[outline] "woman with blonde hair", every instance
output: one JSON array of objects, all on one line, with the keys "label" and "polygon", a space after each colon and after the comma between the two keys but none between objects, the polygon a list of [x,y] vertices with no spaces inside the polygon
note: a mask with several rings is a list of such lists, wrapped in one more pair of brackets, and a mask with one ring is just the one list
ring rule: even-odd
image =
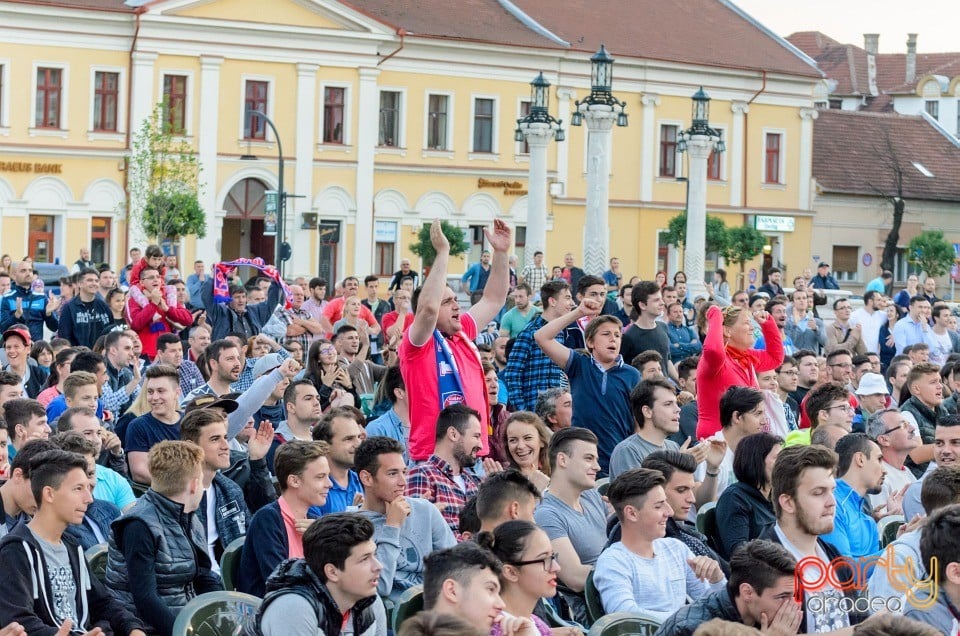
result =
[{"label": "woman with blonde hair", "polygon": [[534,483],[541,492],[550,484],[550,468],[548,456],[548,447],[551,433],[539,416],[529,411],[518,411],[511,414],[502,428],[501,444],[509,467],[515,468]]},{"label": "woman with blonde hair", "polygon": [[[764,310],[755,311],[752,316],[747,309],[739,306],[729,306],[722,309],[714,306],[707,309],[707,330],[697,374],[698,393],[697,398],[698,416],[697,439],[706,439],[721,430],[719,402],[722,395],[730,386],[741,386],[759,388],[756,373],[778,368],[783,361],[784,351],[779,329],[774,319]],[[760,325],[766,346],[765,350],[753,350],[755,341],[752,319]]]}]

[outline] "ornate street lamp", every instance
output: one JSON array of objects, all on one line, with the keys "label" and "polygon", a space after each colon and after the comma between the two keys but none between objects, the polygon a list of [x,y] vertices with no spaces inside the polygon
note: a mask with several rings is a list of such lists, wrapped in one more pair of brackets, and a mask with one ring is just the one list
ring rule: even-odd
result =
[{"label": "ornate street lamp", "polygon": [[612,69],[614,61],[607,53],[603,44],[600,50],[590,58],[591,62],[591,92],[582,100],[575,101],[575,111],[571,118],[571,125],[578,126],[582,125],[584,107],[589,107],[595,105],[611,106],[617,114],[616,124],[621,127],[628,126],[628,117],[625,111],[626,103],[617,99],[612,93]]},{"label": "ornate street lamp", "polygon": [[530,154],[529,163],[529,178],[527,204],[527,229],[525,251],[525,265],[534,265],[533,255],[537,251],[546,251],[546,196],[547,180],[546,151],[550,140],[555,138],[557,142],[563,142],[565,138],[561,120],[556,119],[548,113],[550,84],[541,73],[531,83],[531,104],[529,114],[518,119],[514,137],[517,142],[527,142]]},{"label": "ornate street lamp", "polygon": [[591,57],[591,90],[589,94],[575,103],[575,110],[571,118],[571,125],[580,126],[585,118],[588,130],[588,150],[586,216],[584,239],[584,271],[588,274],[599,275],[607,268],[609,248],[609,226],[608,217],[610,164],[611,160],[611,131],[614,121],[618,127],[628,126],[628,118],[625,112],[626,103],[616,98],[612,92],[613,67],[614,59],[607,54],[605,46],[601,45],[599,51]]},{"label": "ornate street lamp", "polygon": [[694,298],[699,294],[706,294],[705,277],[705,241],[707,166],[711,152],[723,153],[725,149],[722,132],[709,126],[709,106],[710,98],[701,86],[692,97],[692,122],[690,127],[679,134],[677,149],[680,153],[689,152],[689,174],[687,182],[687,223],[684,253],[684,269],[687,275],[688,292],[689,298]]}]

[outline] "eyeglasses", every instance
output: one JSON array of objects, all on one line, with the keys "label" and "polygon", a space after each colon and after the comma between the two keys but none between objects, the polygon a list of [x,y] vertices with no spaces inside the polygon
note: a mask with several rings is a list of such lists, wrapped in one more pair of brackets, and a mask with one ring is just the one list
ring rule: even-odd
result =
[{"label": "eyeglasses", "polygon": [[535,564],[539,563],[543,565],[545,572],[550,572],[551,568],[554,563],[558,563],[558,553],[555,552],[551,554],[539,559],[511,562],[507,564],[518,567]]},{"label": "eyeglasses", "polygon": [[892,432],[903,429],[912,437],[915,433],[911,423],[905,420],[901,420],[896,426],[890,428],[883,431],[880,435],[886,435]]},{"label": "eyeglasses", "polygon": [[852,369],[853,367],[852,363],[844,363],[842,364],[831,364],[828,366],[832,367],[836,367],[848,369]]},{"label": "eyeglasses", "polygon": [[829,411],[835,409],[842,409],[848,412],[855,412],[854,408],[848,404],[841,405],[836,405],[830,406],[823,410]]},{"label": "eyeglasses", "polygon": [[336,349],[333,347],[322,347],[318,350],[320,354],[325,354],[336,353]]}]

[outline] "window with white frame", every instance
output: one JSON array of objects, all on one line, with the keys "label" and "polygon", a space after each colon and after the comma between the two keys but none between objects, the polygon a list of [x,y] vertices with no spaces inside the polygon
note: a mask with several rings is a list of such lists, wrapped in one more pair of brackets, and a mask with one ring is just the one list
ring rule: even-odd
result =
[{"label": "window with white frame", "polygon": [[176,135],[184,135],[187,131],[187,124],[188,76],[177,74],[164,74],[163,79],[163,85],[162,92],[165,116],[164,121],[169,133]]},{"label": "window with white frame", "polygon": [[64,68],[39,66],[36,71],[35,115],[34,122],[35,128],[62,129],[64,82]]},{"label": "window with white frame", "polygon": [[495,109],[496,99],[476,97],[474,101],[473,118],[473,139],[472,152],[479,153],[495,153],[494,145],[495,135]]},{"label": "window with white frame", "polygon": [[[518,119],[522,119],[529,115],[532,103],[530,99],[520,100]],[[525,155],[530,153],[529,144],[525,138],[524,141],[519,143],[519,153]]]},{"label": "window with white frame", "polygon": [[767,184],[784,184],[783,166],[784,154],[783,141],[784,137],[783,133],[777,132],[766,132],[764,136],[764,175],[763,182]]},{"label": "window with white frame", "polygon": [[119,130],[120,72],[96,70],[93,79],[94,84],[93,91],[94,95],[93,108],[93,132],[115,132]]},{"label": "window with white frame", "polygon": [[660,148],[659,169],[658,173],[660,177],[674,178],[678,176],[678,163],[677,159],[678,155],[677,148],[679,126],[667,124],[660,125]]},{"label": "window with white frame", "polygon": [[723,178],[722,172],[723,164],[723,153],[719,153],[715,146],[709,155],[707,165],[707,176],[708,180],[719,181]]},{"label": "window with white frame", "polygon": [[395,270],[395,256],[397,247],[398,231],[396,221],[386,221],[376,220],[375,225],[375,275],[382,277],[392,276]]},{"label": "window with white frame", "polygon": [[8,119],[9,97],[9,82],[8,75],[10,63],[6,60],[0,60],[0,130],[10,125]]},{"label": "window with white frame", "polygon": [[832,259],[833,271],[835,278],[839,281],[853,281],[859,279],[859,246],[846,246],[834,245],[833,250]]},{"label": "window with white frame", "polygon": [[928,114],[935,119],[939,119],[939,100],[925,100],[924,104],[924,108],[927,113]]},{"label": "window with white frame", "polygon": [[439,150],[443,151],[451,149],[450,140],[450,126],[452,122],[450,107],[451,99],[449,94],[429,94],[427,101],[427,131],[426,148],[430,150]]},{"label": "window with white frame", "polygon": [[244,83],[243,139],[253,141],[266,141],[267,122],[263,117],[253,114],[258,112],[267,115],[268,111],[269,82],[265,80],[257,80],[247,79]]},{"label": "window with white frame", "polygon": [[340,86],[324,86],[323,99],[322,143],[342,145],[346,143],[345,130],[346,126],[347,88]]},{"label": "window with white frame", "polygon": [[379,117],[379,132],[378,145],[384,147],[400,147],[401,143],[400,136],[402,95],[399,91],[382,90],[380,94]]}]

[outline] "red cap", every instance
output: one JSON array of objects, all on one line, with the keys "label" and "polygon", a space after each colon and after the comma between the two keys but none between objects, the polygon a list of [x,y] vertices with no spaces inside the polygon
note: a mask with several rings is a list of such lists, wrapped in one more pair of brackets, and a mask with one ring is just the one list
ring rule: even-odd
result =
[{"label": "red cap", "polygon": [[6,330],[2,337],[4,343],[7,338],[13,335],[21,337],[27,347],[31,346],[32,342],[29,331],[25,328],[21,326],[15,326]]}]

